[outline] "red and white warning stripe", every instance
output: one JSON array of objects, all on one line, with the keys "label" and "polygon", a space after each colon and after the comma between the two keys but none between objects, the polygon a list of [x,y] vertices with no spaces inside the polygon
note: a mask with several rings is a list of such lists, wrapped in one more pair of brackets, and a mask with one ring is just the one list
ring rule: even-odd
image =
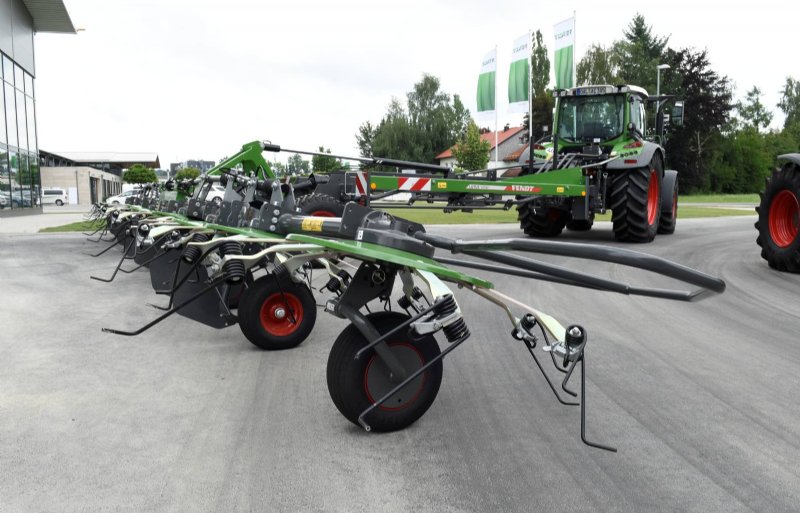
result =
[{"label": "red and white warning stripe", "polygon": [[358,171],[354,174],[356,174],[356,186],[357,196],[366,195],[368,189],[367,182],[366,173],[362,171]]},{"label": "red and white warning stripe", "polygon": [[398,179],[398,189],[402,190],[411,191],[431,191],[431,178],[418,178],[410,177],[406,178],[402,177]]}]

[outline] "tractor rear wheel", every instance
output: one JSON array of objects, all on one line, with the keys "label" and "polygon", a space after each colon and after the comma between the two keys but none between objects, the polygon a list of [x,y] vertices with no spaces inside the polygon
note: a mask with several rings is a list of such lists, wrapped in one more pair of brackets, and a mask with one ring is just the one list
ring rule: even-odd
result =
[{"label": "tractor rear wheel", "polygon": [[661,213],[657,233],[660,234],[673,234],[676,226],[678,211],[678,194],[679,194],[677,177],[676,177],[672,186],[672,194],[670,195],[671,201],[667,204],[663,204],[663,199],[662,197]]},{"label": "tractor rear wheel", "polygon": [[767,180],[765,190],[760,194],[761,200],[756,210],[758,214],[758,221],[754,224],[758,231],[757,243],[762,248],[761,255],[772,268],[782,271],[800,273],[800,166],[793,163],[787,163]]},{"label": "tractor rear wheel", "polygon": [[616,173],[612,180],[611,203],[613,230],[617,241],[636,242],[650,242],[655,238],[659,224],[661,212],[661,200],[662,166],[658,158],[654,157],[649,166]]},{"label": "tractor rear wheel", "polygon": [[545,237],[550,238],[555,237],[561,234],[567,223],[567,214],[565,211],[552,207],[533,208],[528,202],[517,207],[520,225],[525,234],[532,237]]},{"label": "tractor rear wheel", "polygon": [[344,212],[344,205],[334,197],[324,194],[313,193],[302,197],[298,200],[298,206],[302,214],[319,217],[341,217]]},{"label": "tractor rear wheel", "polygon": [[[330,395],[335,405],[345,418],[357,425],[359,415],[399,384],[380,357],[373,349],[355,360],[355,354],[368,343],[368,339],[351,323],[336,339],[330,353],[327,366],[327,381]],[[374,432],[390,432],[406,428],[420,418],[430,407],[438,394],[443,372],[441,359],[392,396],[385,402],[371,411],[364,419]],[[387,338],[385,342],[409,376],[440,354],[440,348],[432,334],[418,339],[412,339],[401,331]],[[394,312],[376,312],[366,317],[383,334],[408,320],[407,315]]]},{"label": "tractor rear wheel", "polygon": [[258,279],[241,294],[238,303],[238,320],[241,330],[248,340],[259,348],[267,350],[280,350],[296,347],[307,338],[314,326],[316,318],[316,305],[312,293],[305,285],[296,283],[285,277],[280,277],[272,273]]}]

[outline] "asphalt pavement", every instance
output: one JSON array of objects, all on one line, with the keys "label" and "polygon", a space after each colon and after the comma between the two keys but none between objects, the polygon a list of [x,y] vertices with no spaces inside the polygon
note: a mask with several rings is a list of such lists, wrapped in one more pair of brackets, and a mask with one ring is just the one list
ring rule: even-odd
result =
[{"label": "asphalt pavement", "polygon": [[[587,328],[588,438],[619,447],[614,455],[581,444],[578,408],[559,405],[522,344],[509,336],[510,323],[501,311],[467,291],[455,291],[473,336],[445,360],[442,388],[431,409],[411,428],[391,434],[366,433],[343,419],[330,400],[324,375],[330,345],[346,323],[321,312],[311,337],[293,351],[263,352],[248,343],[237,327],[214,330],[177,316],[132,339],[103,333],[100,327],[135,328],[160,313],[144,303],[165,301],[152,293],[145,271],[121,276],[109,285],[88,279],[90,274],[109,276],[120,254],[115,250],[95,259],[81,253],[102,249],[78,234],[0,235],[0,363],[0,510],[4,512],[184,511],[369,512],[796,512],[800,503],[800,300],[800,276],[775,272],[759,257],[752,217],[681,220],[674,236],[659,236],[654,243],[624,247],[662,256],[722,277],[729,284],[726,293],[698,303],[684,303],[607,293],[486,273],[500,290],[551,314],[565,324],[578,323]],[[550,257],[542,259],[636,284],[668,287],[668,279],[603,263]],[[433,227],[431,231],[464,238],[518,237],[515,225]],[[613,245],[610,223],[600,223],[588,234],[567,233],[562,239]]]}]

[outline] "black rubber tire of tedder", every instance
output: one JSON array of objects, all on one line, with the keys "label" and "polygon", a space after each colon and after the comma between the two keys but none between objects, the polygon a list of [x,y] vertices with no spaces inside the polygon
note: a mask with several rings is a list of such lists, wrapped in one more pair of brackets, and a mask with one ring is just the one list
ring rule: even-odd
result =
[{"label": "black rubber tire of tedder", "polygon": [[[399,383],[390,379],[388,369],[373,349],[355,359],[356,352],[369,343],[354,325],[350,324],[336,339],[330,353],[327,366],[327,384],[333,403],[346,419],[357,425],[359,415]],[[442,364],[440,360],[366,416],[365,420],[373,432],[390,432],[406,428],[419,419],[429,408],[437,396],[443,375]],[[409,375],[440,354],[439,346],[432,334],[413,340],[402,332],[391,336],[385,342],[404,367]],[[378,312],[366,316],[382,335],[408,319],[407,315],[395,312]]]},{"label": "black rubber tire of tedder", "polygon": [[520,226],[526,235],[533,237],[541,237],[550,238],[555,237],[561,234],[567,223],[568,216],[565,211],[553,207],[533,208],[528,202],[517,207]]},{"label": "black rubber tire of tedder", "polygon": [[330,195],[313,193],[302,197],[298,201],[298,206],[302,214],[320,217],[341,217],[344,212],[344,204]]},{"label": "black rubber tire of tedder", "polygon": [[759,218],[754,225],[758,231],[757,243],[761,248],[761,255],[773,269],[795,273],[800,273],[800,166],[793,163],[786,163],[767,180],[765,189],[760,195],[760,205],[755,208]]},{"label": "black rubber tire of tedder", "polygon": [[649,166],[615,173],[612,180],[611,202],[613,230],[616,240],[627,242],[650,242],[655,238],[659,224],[661,212],[661,201],[662,167],[659,157],[654,157]]},{"label": "black rubber tire of tedder", "polygon": [[589,219],[581,220],[571,220],[566,224],[566,228],[571,231],[588,231],[592,228],[594,221],[594,215],[591,215]]},{"label": "black rubber tire of tedder", "polygon": [[261,349],[270,350],[281,350],[295,347],[304,341],[312,331],[316,320],[316,303],[310,290],[305,285],[296,283],[285,277],[279,277],[272,273],[258,279],[243,292],[238,302],[238,321],[242,332],[250,342]]}]

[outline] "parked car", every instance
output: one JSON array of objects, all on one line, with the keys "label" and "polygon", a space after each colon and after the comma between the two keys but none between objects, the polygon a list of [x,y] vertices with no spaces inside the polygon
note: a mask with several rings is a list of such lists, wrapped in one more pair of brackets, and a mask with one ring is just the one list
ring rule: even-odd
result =
[{"label": "parked car", "polygon": [[1,191],[0,194],[0,210],[6,208],[8,201]]},{"label": "parked car", "polygon": [[221,204],[224,196],[225,190],[224,186],[213,184],[206,197],[206,201],[214,201],[217,205]]},{"label": "parked car", "polygon": [[135,189],[126,191],[118,195],[108,197],[104,200],[106,204],[125,204],[126,200],[131,197],[138,195],[140,191],[139,189]]},{"label": "parked car", "polygon": [[68,199],[67,194],[65,190],[61,188],[57,188],[47,188],[42,191],[42,205],[54,204],[58,206],[61,206],[68,203]]}]

